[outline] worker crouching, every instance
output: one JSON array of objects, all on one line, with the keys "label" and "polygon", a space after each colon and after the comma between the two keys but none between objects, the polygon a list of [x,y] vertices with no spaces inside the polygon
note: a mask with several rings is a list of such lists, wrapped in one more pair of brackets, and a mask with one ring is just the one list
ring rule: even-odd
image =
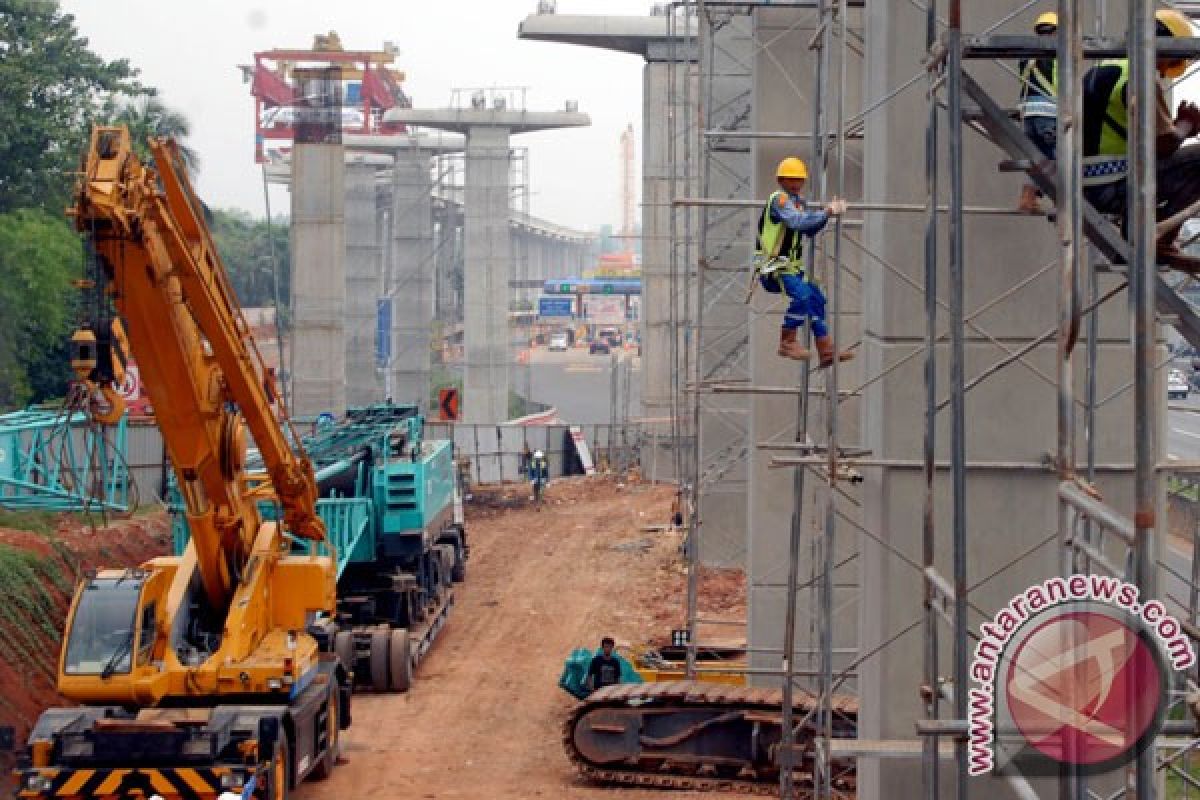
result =
[{"label": "worker crouching", "polygon": [[776,173],[780,189],[772,193],[760,215],[756,251],[756,274],[764,289],[772,293],[785,293],[790,301],[783,321],[778,352],[783,357],[807,361],[812,353],[797,342],[798,328],[809,320],[822,367],[830,367],[835,357],[840,361],[850,360],[854,355],[849,352],[837,353],[827,328],[825,311],[826,299],[819,286],[806,275],[803,253],[804,236],[813,237],[822,231],[830,218],[845,213],[846,203],[835,198],[822,210],[808,210],[802,197],[808,176],[806,165],[800,158],[789,157],[780,162]]}]

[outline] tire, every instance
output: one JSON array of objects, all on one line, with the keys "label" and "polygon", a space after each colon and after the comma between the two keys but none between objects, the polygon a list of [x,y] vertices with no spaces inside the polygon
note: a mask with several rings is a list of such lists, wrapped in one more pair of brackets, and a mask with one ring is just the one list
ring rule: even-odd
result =
[{"label": "tire", "polygon": [[349,631],[340,631],[335,635],[334,642],[334,650],[346,672],[352,674],[355,670],[356,652],[354,638],[354,634]]},{"label": "tire", "polygon": [[279,732],[280,737],[276,745],[271,767],[267,779],[267,800],[286,800],[290,793],[288,784],[290,771],[290,750],[285,731],[281,728]]},{"label": "tire", "polygon": [[452,574],[456,558],[455,555],[455,547],[451,544],[441,544],[436,546],[440,560],[440,577],[442,586],[450,586],[452,582]]},{"label": "tire", "polygon": [[451,572],[451,577],[453,582],[461,583],[465,581],[466,573],[466,567],[465,563],[455,564]]},{"label": "tire", "polygon": [[413,662],[411,656],[410,644],[407,630],[402,628],[391,629],[390,636],[389,669],[392,690],[398,692],[407,692],[411,686],[413,681]]},{"label": "tire", "polygon": [[[316,763],[311,774],[314,780],[326,780],[332,773],[337,761],[340,745],[340,701],[337,681],[332,681],[328,701],[328,712],[326,718],[326,726],[327,746],[325,751]],[[315,731],[314,741],[319,741],[321,731]]]},{"label": "tire", "polygon": [[388,664],[389,638],[389,629],[376,629],[370,635],[370,678],[372,688],[377,692],[386,692],[390,688]]}]

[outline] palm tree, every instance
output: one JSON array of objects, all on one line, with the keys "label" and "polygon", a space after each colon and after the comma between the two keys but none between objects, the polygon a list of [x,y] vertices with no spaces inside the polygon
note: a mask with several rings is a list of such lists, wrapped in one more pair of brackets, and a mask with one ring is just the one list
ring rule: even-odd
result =
[{"label": "palm tree", "polygon": [[135,150],[144,161],[148,158],[147,140],[153,136],[174,138],[178,145],[184,166],[190,174],[195,174],[199,166],[199,156],[195,149],[187,145],[186,140],[190,133],[190,122],[184,114],[168,107],[156,96],[144,95],[134,98],[123,97],[110,99],[105,108],[105,113],[111,124],[124,125],[129,129]]}]

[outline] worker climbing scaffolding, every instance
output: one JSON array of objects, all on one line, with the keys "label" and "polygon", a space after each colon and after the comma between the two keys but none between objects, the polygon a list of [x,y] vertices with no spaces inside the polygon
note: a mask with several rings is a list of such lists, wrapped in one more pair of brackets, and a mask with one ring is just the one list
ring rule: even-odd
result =
[{"label": "worker climbing scaffolding", "polygon": [[825,296],[804,265],[803,236],[815,236],[823,230],[830,218],[841,215],[846,209],[845,201],[835,198],[822,210],[808,210],[803,195],[808,176],[807,167],[801,159],[789,156],[780,162],[776,174],[780,189],[770,195],[760,215],[755,255],[755,276],[767,292],[786,294],[790,301],[783,320],[778,354],[783,357],[806,361],[812,353],[797,342],[798,329],[809,320],[822,367],[830,366],[836,356],[839,361],[849,361],[854,355],[848,352],[835,353],[834,344],[826,326]]},{"label": "worker climbing scaffolding", "polygon": [[[1101,212],[1119,217],[1125,228],[1127,209],[1127,192],[1130,66],[1128,59],[1108,59],[1092,68],[1084,77],[1084,195]],[[1184,59],[1161,58],[1156,62],[1160,80],[1156,88],[1157,215],[1159,222],[1157,257],[1161,263],[1194,274],[1200,273],[1200,259],[1185,254],[1174,245],[1184,220],[1178,220],[1165,227],[1162,223],[1195,204],[1200,197],[1200,144],[1183,144],[1200,133],[1200,108],[1188,101],[1182,101],[1172,119],[1161,78],[1176,80],[1183,76],[1190,62]],[[1161,37],[1191,37],[1195,35],[1191,23],[1183,14],[1172,9],[1161,9],[1155,12],[1157,35]]]},{"label": "worker climbing scaffolding", "polygon": [[[1056,59],[1050,58],[1022,60],[1018,66],[1021,79],[1021,89],[1019,107],[1025,133],[1038,148],[1045,159],[1035,167],[1048,175],[1053,174],[1053,162],[1056,156],[1057,116],[1057,74]],[[1041,194],[1033,183],[1025,183],[1023,187],[1018,207],[1021,212],[1031,214],[1039,212],[1038,198]],[[1045,12],[1038,16],[1034,26],[1035,33],[1042,36],[1049,36],[1057,33],[1058,19],[1056,12]]]}]

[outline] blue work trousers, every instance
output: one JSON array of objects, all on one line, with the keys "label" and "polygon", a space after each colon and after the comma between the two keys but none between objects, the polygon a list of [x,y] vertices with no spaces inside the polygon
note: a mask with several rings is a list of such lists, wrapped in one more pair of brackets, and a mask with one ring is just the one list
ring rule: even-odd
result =
[{"label": "blue work trousers", "polygon": [[802,326],[806,318],[811,319],[812,333],[816,339],[828,335],[825,310],[826,298],[818,286],[805,280],[804,274],[781,274],[778,278],[790,302],[784,317],[783,329],[796,329]]}]

